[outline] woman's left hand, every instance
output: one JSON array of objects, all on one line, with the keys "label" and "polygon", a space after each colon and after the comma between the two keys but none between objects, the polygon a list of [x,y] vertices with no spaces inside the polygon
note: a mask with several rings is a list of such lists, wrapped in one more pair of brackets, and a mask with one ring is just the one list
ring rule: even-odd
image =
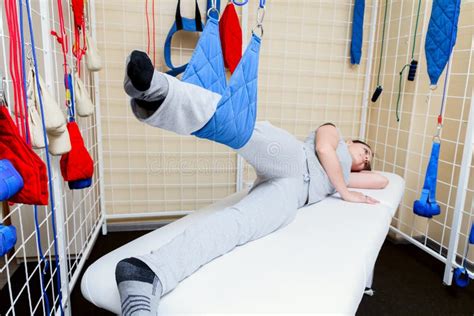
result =
[{"label": "woman's left hand", "polygon": [[359,203],[375,204],[379,203],[379,201],[369,196],[359,192],[355,191],[346,191],[348,192],[341,196],[345,201]]}]

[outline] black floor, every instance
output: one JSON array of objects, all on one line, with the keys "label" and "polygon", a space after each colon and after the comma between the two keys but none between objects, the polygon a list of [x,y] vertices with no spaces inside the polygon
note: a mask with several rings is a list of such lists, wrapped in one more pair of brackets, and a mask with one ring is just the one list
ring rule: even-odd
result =
[{"label": "black floor", "polygon": [[[461,289],[454,286],[449,287],[442,285],[442,278],[444,267],[442,263],[412,245],[396,245],[387,240],[383,246],[376,264],[374,282],[373,287],[375,291],[375,296],[371,297],[365,295],[359,307],[357,315],[447,315],[459,315],[474,316],[474,280],[467,289]],[[146,233],[147,232],[122,232],[118,233],[110,233],[106,236],[99,236],[95,246],[84,268],[105,254],[118,247]],[[73,315],[113,315],[96,307],[83,298],[80,291],[79,281],[72,293],[71,300]]]}]

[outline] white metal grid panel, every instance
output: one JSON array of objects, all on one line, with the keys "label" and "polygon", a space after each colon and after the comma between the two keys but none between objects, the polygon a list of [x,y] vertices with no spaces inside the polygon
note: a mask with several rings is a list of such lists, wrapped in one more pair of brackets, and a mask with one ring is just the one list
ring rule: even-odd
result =
[{"label": "white metal grid panel", "polygon": [[[377,102],[369,104],[367,139],[373,145],[376,157],[374,166],[378,169],[399,174],[406,179],[406,191],[400,207],[392,223],[392,229],[415,244],[440,260],[445,262],[453,217],[469,110],[471,105],[473,57],[472,42],[472,33],[474,26],[472,21],[473,3],[462,2],[457,41],[452,57],[441,138],[441,147],[437,186],[437,200],[443,212],[429,221],[413,214],[413,203],[420,195],[431,150],[432,138],[436,131],[436,123],[441,103],[446,70],[441,76],[436,90],[430,90],[427,72],[424,45],[431,9],[432,1],[422,1],[414,58],[419,61],[415,82],[406,81],[407,71],[403,73],[400,109],[400,122],[396,120],[396,106],[398,94],[399,73],[403,66],[411,61],[411,53],[416,20],[418,1],[388,1],[389,5],[387,17],[386,34],[381,66],[381,83],[384,91]],[[371,93],[375,90],[380,54],[385,1],[380,1],[378,20],[378,32],[372,77]],[[463,220],[458,255],[462,256],[469,216],[465,215]],[[472,214],[472,195],[468,189],[464,213]]]},{"label": "white metal grid panel", "polygon": [[[68,302],[68,296],[77,279],[83,265],[97,235],[103,219],[100,206],[98,160],[100,150],[97,140],[97,127],[96,116],[77,119],[86,147],[94,160],[95,168],[92,187],[79,191],[70,191],[62,179],[59,169],[59,157],[50,156],[53,176],[53,190],[55,194],[55,208],[61,271],[57,271],[54,261],[54,248],[52,226],[52,215],[50,206],[38,208],[39,223],[43,251],[48,263],[45,285],[50,301],[52,312],[59,307],[58,292],[54,278],[57,273],[61,273],[63,304]],[[36,244],[38,236],[35,231],[33,206],[17,204],[10,208],[10,214],[2,219],[2,224],[9,220],[17,227],[18,240],[13,252],[0,259],[0,315],[42,315],[46,313],[44,299],[41,295],[41,283],[39,275],[40,261],[38,249]],[[31,7],[39,72],[45,80],[48,88],[62,107],[64,103],[64,90],[61,48],[50,34],[50,29],[58,30],[59,26],[56,2],[31,1]],[[1,44],[3,48],[0,52],[1,68],[7,79],[9,105],[13,107],[12,89],[8,64],[8,47],[9,37],[2,3],[0,33]],[[72,14],[69,1],[62,1],[70,48],[72,45]],[[82,77],[92,97],[94,97],[95,86],[90,73],[86,69],[83,62]],[[27,21],[25,1],[22,1],[24,16],[27,51],[31,50]],[[45,162],[45,149],[36,151]],[[71,52],[68,57],[68,63],[73,66],[73,58]]]}]

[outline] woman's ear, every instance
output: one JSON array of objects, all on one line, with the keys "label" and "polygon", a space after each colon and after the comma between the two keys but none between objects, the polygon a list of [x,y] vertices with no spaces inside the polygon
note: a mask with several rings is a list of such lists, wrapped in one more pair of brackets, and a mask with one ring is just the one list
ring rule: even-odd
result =
[{"label": "woman's ear", "polygon": [[346,142],[347,145],[350,145],[354,142],[350,139],[348,139]]}]

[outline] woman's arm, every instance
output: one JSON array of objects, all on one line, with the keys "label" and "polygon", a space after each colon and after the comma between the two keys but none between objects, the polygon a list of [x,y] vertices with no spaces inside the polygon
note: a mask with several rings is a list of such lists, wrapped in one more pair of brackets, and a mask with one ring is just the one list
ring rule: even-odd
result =
[{"label": "woman's arm", "polygon": [[385,188],[388,184],[388,179],[384,176],[378,173],[373,172],[369,171],[363,171],[359,172],[351,172],[349,179],[348,187],[352,188],[371,189],[381,189]]},{"label": "woman's arm", "polygon": [[366,203],[373,204],[378,202],[378,201],[359,192],[349,191],[345,183],[342,170],[336,151],[339,140],[339,136],[336,128],[331,125],[324,125],[319,127],[315,139],[315,147],[318,157],[332,184],[344,200],[352,202]]},{"label": "woman's arm", "polygon": [[339,136],[336,128],[331,125],[324,125],[318,128],[315,140],[315,149],[319,159],[331,182],[337,191],[343,196],[348,190],[344,181],[342,169],[336,153],[337,146],[339,141]]}]

